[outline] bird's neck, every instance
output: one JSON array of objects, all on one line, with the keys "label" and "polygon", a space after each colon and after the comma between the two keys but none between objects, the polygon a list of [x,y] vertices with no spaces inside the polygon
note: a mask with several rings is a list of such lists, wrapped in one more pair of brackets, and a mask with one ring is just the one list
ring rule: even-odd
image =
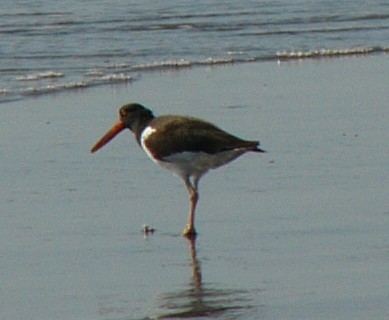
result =
[{"label": "bird's neck", "polygon": [[145,129],[154,118],[154,116],[153,116],[141,120],[136,123],[131,130],[132,131],[134,132],[136,140],[139,145],[141,145],[141,141],[140,141],[143,130]]}]

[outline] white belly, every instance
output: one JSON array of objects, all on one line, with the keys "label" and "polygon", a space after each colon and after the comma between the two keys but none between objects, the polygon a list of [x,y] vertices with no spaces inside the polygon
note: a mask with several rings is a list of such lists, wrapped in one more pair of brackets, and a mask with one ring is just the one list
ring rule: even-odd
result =
[{"label": "white belly", "polygon": [[206,173],[210,169],[215,169],[235,159],[244,153],[244,151],[237,149],[232,151],[227,151],[216,154],[209,154],[201,152],[184,152],[172,155],[165,157],[163,161],[157,160],[149,155],[152,160],[162,167],[167,169],[171,171],[175,174],[181,177],[192,176],[200,176]]},{"label": "white belly", "polygon": [[142,148],[151,159],[160,166],[169,170],[181,177],[196,176],[200,176],[206,173],[210,169],[215,169],[235,159],[247,151],[246,149],[237,149],[220,152],[216,154],[210,154],[203,152],[192,152],[188,151],[182,152],[165,157],[161,160],[156,159],[149,151],[146,147],[144,141],[151,135],[157,131],[151,127],[147,127],[143,132],[140,139]]}]

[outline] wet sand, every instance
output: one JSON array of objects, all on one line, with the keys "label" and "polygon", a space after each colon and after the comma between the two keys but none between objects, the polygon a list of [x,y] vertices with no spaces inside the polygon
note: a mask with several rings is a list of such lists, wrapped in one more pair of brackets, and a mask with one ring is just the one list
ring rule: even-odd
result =
[{"label": "wet sand", "polygon": [[[152,319],[156,318],[257,319],[387,319],[389,291],[389,209],[388,76],[388,56],[378,55],[343,59],[309,60],[303,62],[243,64],[212,68],[195,68],[177,72],[152,73],[128,85],[104,87],[39,97],[0,106],[1,198],[0,253],[0,319]],[[180,180],[153,164],[136,144],[131,134],[123,133],[98,153],[91,155],[89,149],[116,120],[119,106],[129,101],[137,101],[153,109],[156,114],[175,113],[193,115],[213,121],[226,130],[247,139],[260,139],[268,154],[248,154],[227,166],[210,173],[201,180],[197,222],[199,236],[195,244],[179,235],[186,222],[188,206],[186,191]],[[146,238],[140,231],[144,223],[158,230]]]}]

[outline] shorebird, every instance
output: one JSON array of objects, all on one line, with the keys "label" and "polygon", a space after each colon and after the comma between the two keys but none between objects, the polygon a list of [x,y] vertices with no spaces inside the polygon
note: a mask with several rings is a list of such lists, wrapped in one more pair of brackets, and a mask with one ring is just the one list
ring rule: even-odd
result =
[{"label": "shorebird", "polygon": [[155,117],[152,111],[137,103],[130,103],[121,107],[119,111],[120,119],[94,146],[91,150],[92,154],[101,148],[123,130],[127,128],[134,133],[137,142],[150,158],[160,166],[171,171],[182,179],[189,193],[190,206],[188,222],[183,232],[184,236],[190,237],[196,235],[195,224],[195,210],[199,198],[198,185],[200,178],[211,169],[215,169],[230,162],[247,152],[266,152],[259,147],[259,141],[249,141],[241,139],[222,130],[211,123],[194,117],[175,115],[166,115]]}]

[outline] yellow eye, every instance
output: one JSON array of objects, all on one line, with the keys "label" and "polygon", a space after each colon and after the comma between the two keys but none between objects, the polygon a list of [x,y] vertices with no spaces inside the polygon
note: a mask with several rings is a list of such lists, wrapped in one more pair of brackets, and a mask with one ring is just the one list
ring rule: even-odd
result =
[{"label": "yellow eye", "polygon": [[123,107],[122,110],[121,108],[119,112],[121,117],[125,117],[127,114],[127,109],[126,111]]}]

